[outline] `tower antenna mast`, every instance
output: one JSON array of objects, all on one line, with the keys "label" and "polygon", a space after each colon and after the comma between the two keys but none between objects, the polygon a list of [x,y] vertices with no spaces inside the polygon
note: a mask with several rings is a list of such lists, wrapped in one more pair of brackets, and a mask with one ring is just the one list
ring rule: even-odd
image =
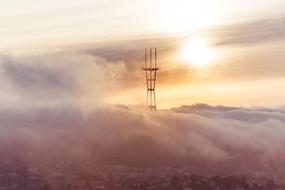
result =
[{"label": "tower antenna mast", "polygon": [[160,69],[157,66],[157,48],[154,48],[154,63],[153,60],[153,54],[152,56],[153,50],[151,47],[149,50],[149,60],[148,57],[148,51],[146,48],[145,53],[145,63],[143,68],[142,66],[142,70],[145,71],[146,83],[147,88],[146,103],[147,108],[148,108],[151,110],[156,110],[156,98],[155,94],[156,82],[157,71]]}]

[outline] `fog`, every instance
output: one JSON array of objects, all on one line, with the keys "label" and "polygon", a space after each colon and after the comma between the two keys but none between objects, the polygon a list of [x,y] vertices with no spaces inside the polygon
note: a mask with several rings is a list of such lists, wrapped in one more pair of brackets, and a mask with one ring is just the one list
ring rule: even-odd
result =
[{"label": "fog", "polygon": [[[0,111],[0,153],[3,162],[15,161],[19,163],[33,165],[40,167],[48,167],[54,164],[70,165],[79,167],[81,163],[123,165],[141,167],[168,166],[188,166],[204,172],[218,168],[218,170],[234,171],[239,170],[242,174],[251,171],[274,171],[278,176],[278,169],[284,168],[285,144],[285,112],[283,108],[278,109],[260,108],[244,108],[220,106],[212,106],[204,104],[191,105],[150,112],[139,106],[113,105],[107,104],[102,101],[102,97],[117,92],[118,87],[126,85],[126,65],[122,62],[109,62],[102,58],[85,54],[68,54],[59,56],[33,57],[26,58],[7,56],[1,56],[1,78],[3,82],[1,94],[1,101],[3,105]],[[103,87],[107,87],[108,91]]]},{"label": "fog", "polygon": [[103,106],[84,114],[79,110],[69,107],[58,109],[35,109],[23,111],[1,111],[0,116],[1,123],[0,136],[1,156],[16,159],[28,164],[39,164],[36,166],[48,166],[55,163],[68,164],[79,166],[82,162],[142,167],[165,166],[187,166],[204,171],[217,167],[221,170],[235,169],[245,173],[250,170],[265,171],[276,171],[284,166],[284,154],[285,136],[284,121],[285,115],[283,111],[277,110],[216,107],[205,105],[183,106],[172,110],[163,110],[151,113],[140,108],[121,106]]},{"label": "fog", "polygon": [[22,109],[24,107],[47,106],[59,106],[68,104],[85,107],[91,107],[102,102],[103,97],[111,94],[125,84],[126,75],[126,68],[124,62],[120,61],[108,61],[104,58],[81,52],[64,52],[62,53],[57,53],[41,55],[17,56],[10,54],[6,54],[0,55],[0,78],[2,82],[2,88],[0,91],[0,100],[2,106]]}]

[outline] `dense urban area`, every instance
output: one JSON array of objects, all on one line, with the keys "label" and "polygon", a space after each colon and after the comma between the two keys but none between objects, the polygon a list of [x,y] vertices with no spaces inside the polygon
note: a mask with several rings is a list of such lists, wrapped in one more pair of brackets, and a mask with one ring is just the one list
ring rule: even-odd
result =
[{"label": "dense urban area", "polygon": [[190,169],[174,167],[134,167],[107,165],[93,165],[93,166],[82,164],[81,168],[68,166],[59,163],[49,168],[39,168],[32,166],[28,166],[15,162],[14,164],[2,163],[0,173],[0,190],[105,190],[191,190],[283,190],[285,187],[281,180],[262,177],[262,174],[254,176],[249,176],[235,174],[231,175],[218,174],[214,175],[193,174]]}]

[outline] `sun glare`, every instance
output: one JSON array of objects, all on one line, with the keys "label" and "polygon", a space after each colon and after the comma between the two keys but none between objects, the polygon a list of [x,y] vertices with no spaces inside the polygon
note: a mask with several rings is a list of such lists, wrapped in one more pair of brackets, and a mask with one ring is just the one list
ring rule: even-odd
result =
[{"label": "sun glare", "polygon": [[188,64],[190,64],[196,66],[202,66],[207,65],[213,62],[215,57],[215,53],[213,49],[210,48],[207,42],[204,38],[198,37],[194,39],[187,42],[183,50],[182,51],[182,57],[184,61]]}]

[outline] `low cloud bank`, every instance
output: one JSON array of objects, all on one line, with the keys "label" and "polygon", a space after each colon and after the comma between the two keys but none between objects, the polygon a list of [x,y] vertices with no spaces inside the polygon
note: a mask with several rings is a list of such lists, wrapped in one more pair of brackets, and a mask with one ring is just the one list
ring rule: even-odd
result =
[{"label": "low cloud bank", "polygon": [[16,158],[24,163],[35,164],[42,166],[47,166],[54,163],[68,164],[79,166],[83,162],[117,165],[142,166],[159,166],[159,165],[192,167],[196,171],[206,172],[213,170],[247,173],[254,171],[264,172],[270,175],[278,175],[279,171],[283,169],[285,152],[284,148],[285,142],[285,113],[281,110],[232,108],[228,107],[214,107],[207,105],[195,105],[150,113],[139,108],[120,106],[109,106],[96,109],[86,115],[76,109],[68,108],[55,110],[51,109],[35,109],[23,112],[5,110],[0,112],[0,143],[2,158]]},{"label": "low cloud bank", "polygon": [[254,171],[262,171],[270,175],[279,175],[279,170],[284,170],[285,142],[285,109],[244,108],[228,107],[221,106],[215,107],[203,104],[181,107],[153,112],[147,112],[139,107],[107,105],[101,100],[105,95],[115,93],[117,89],[132,82],[125,79],[127,71],[124,62],[110,62],[99,57],[84,53],[67,54],[23,57],[7,56],[0,56],[0,78],[2,82],[2,87],[0,91],[0,102],[2,106],[0,110],[0,164],[14,161],[18,163],[29,164],[45,167],[55,164],[70,165],[78,167],[84,162],[117,165],[146,166],[159,166],[159,165],[192,167],[193,170],[206,172],[215,170],[236,171],[247,173]]},{"label": "low cloud bank", "polygon": [[111,93],[118,89],[118,86],[121,86],[125,84],[126,68],[124,62],[119,61],[111,62],[103,58],[89,54],[77,52],[78,53],[66,53],[52,54],[33,56],[22,56],[4,55],[0,56],[0,79],[2,82],[2,88],[0,91],[0,102],[4,105],[12,105],[18,107],[34,105],[46,106],[48,105],[69,104],[83,106],[100,103],[102,99],[106,94]]}]

